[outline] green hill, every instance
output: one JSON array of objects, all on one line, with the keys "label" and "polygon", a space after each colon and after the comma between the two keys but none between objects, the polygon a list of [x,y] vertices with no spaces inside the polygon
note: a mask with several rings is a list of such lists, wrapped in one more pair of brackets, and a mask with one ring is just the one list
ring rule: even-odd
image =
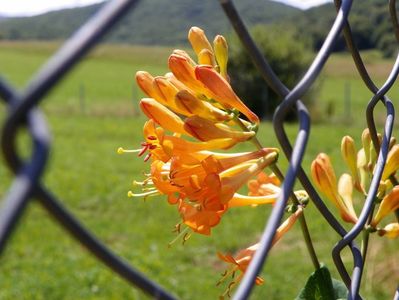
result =
[{"label": "green hill", "polygon": [[[151,45],[165,45],[185,43],[187,29],[194,25],[204,28],[210,36],[219,33],[229,32],[231,28],[218,2],[213,0],[176,0],[172,1],[156,0],[147,0],[139,3],[137,9],[129,13],[118,25],[108,37],[107,41]],[[5,39],[18,40],[28,39],[45,40],[64,39],[72,34],[79,26],[99,9],[101,4],[51,12],[34,17],[14,18],[0,20],[0,36]],[[269,24],[296,15],[300,10],[283,4],[265,0],[242,0],[236,2],[237,7],[248,24],[253,25],[261,23]]]}]

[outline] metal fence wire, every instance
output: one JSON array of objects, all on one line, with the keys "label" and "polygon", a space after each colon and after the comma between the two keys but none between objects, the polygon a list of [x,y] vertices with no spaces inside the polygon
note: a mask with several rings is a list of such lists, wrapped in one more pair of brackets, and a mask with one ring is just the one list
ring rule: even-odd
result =
[{"label": "metal fence wire", "polygon": [[[359,290],[364,264],[363,258],[355,239],[363,228],[372,212],[372,206],[387,158],[389,143],[392,133],[394,118],[394,105],[386,95],[396,80],[399,70],[399,56],[398,56],[386,81],[380,88],[373,82],[368,73],[353,39],[348,18],[351,10],[352,0],[335,0],[337,14],[334,22],[320,50],[305,74],[291,91],[278,78],[255,44],[231,0],[219,0],[221,6],[265,81],[283,100],[274,115],[273,121],[274,129],[283,150],[290,163],[279,199],[273,209],[262,235],[259,248],[251,262],[233,298],[238,299],[247,299],[252,291],[256,277],[261,270],[267,258],[274,235],[281,221],[289,197],[297,177],[306,190],[314,204],[331,227],[342,237],[332,251],[333,259],[342,279],[349,291],[348,299],[362,299]],[[77,241],[83,245],[102,262],[130,283],[156,299],[177,299],[173,295],[139,272],[127,262],[116,255],[83,226],[70,211],[62,205],[60,200],[47,189],[41,180],[51,144],[48,127],[38,106],[48,92],[57,85],[72,68],[84,57],[127,11],[135,8],[139,0],[112,0],[105,4],[98,13],[89,19],[47,62],[33,77],[26,89],[20,91],[0,77],[0,95],[7,108],[7,115],[1,130],[1,150],[9,169],[16,175],[2,203],[0,214],[0,253],[4,250],[5,246],[28,202],[36,198],[43,206]],[[344,229],[322,201],[303,169],[301,164],[306,148],[310,132],[311,122],[307,108],[300,99],[309,89],[318,77],[323,67],[330,56],[333,48],[342,33],[358,72],[364,83],[374,96],[369,102],[365,113],[373,144],[379,150],[378,159],[368,195],[358,221],[349,232]],[[20,128],[27,128],[34,146],[31,156],[25,160],[21,159],[16,148],[17,133]],[[298,131],[294,141],[290,141],[284,129],[284,117],[291,108],[296,109],[298,118]],[[376,126],[374,120],[374,108],[380,101],[387,110],[382,142],[378,140]],[[399,42],[399,27],[395,0],[389,0],[390,15],[396,38]],[[346,248],[350,249],[353,259],[353,269],[348,270],[343,263],[340,253]],[[399,298],[397,291],[395,300]]]}]

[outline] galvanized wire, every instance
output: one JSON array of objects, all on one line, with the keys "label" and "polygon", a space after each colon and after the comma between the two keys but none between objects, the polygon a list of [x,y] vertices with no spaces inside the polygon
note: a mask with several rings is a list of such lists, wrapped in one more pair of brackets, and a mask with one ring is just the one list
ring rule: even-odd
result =
[{"label": "galvanized wire", "polygon": [[[229,0],[218,0],[242,42],[267,84],[281,97],[282,101],[275,113],[273,120],[274,129],[279,142],[290,163],[282,187],[282,191],[263,232],[259,247],[233,299],[247,299],[250,295],[257,276],[265,263],[276,231],[280,223],[288,200],[292,192],[297,177],[326,221],[341,237],[332,251],[334,262],[341,277],[349,291],[348,299],[361,299],[359,291],[365,260],[356,244],[355,239],[370,220],[373,212],[373,203],[387,158],[394,119],[394,105],[387,95],[397,78],[399,71],[399,55],[383,87],[378,88],[370,77],[354,42],[348,18],[351,10],[352,0],[335,0],[337,16],[320,50],[305,74],[292,90],[288,89],[275,73],[252,39],[233,3]],[[157,299],[176,299],[173,295],[166,291],[112,252],[82,225],[40,181],[46,164],[51,143],[48,127],[40,111],[37,107],[44,97],[79,61],[99,40],[129,9],[133,9],[138,0],[113,0],[108,3],[70,38],[62,47],[37,73],[24,90],[19,91],[0,77],[0,95],[9,110],[1,132],[1,147],[6,163],[16,176],[2,203],[0,214],[0,255],[5,246],[28,202],[35,198],[71,235],[101,261],[130,283]],[[310,134],[311,122],[309,113],[305,105],[300,99],[311,88],[331,54],[332,49],[342,32],[360,76],[367,87],[374,95],[367,105],[366,118],[373,144],[378,153],[378,159],[366,200],[358,221],[349,232],[345,230],[321,199],[301,166]],[[24,161],[19,156],[15,145],[18,129],[26,127],[34,144],[31,156]],[[298,119],[298,130],[295,140],[291,143],[284,129],[284,120],[287,113],[292,108],[296,108]],[[374,119],[374,109],[378,103],[383,103],[387,112],[382,142],[380,146]],[[390,14],[396,38],[399,42],[399,28],[395,0],[389,0]],[[341,260],[341,251],[348,246],[353,256],[353,269],[349,272]],[[394,299],[399,299],[398,290]]]}]

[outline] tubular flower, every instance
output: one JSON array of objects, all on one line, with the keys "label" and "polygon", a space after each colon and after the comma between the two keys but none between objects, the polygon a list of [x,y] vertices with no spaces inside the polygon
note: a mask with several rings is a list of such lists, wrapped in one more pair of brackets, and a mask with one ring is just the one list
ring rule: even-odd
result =
[{"label": "tubular flower", "polygon": [[[188,35],[188,39],[194,51],[197,55],[198,56],[200,56],[200,53],[206,50],[213,55],[213,51],[212,47],[205,34],[203,30],[197,27],[192,27],[189,31]],[[214,65],[214,61],[211,61],[210,65]]]},{"label": "tubular flower", "polygon": [[214,209],[206,208],[200,205],[193,205],[180,200],[178,208],[180,214],[183,220],[183,223],[193,230],[195,232],[205,235],[211,235],[211,228],[219,224],[221,217],[226,210],[226,206],[221,205]]},{"label": "tubular flower", "polygon": [[[318,188],[329,200],[333,202],[335,206],[339,209],[342,219],[347,222],[356,223],[357,219],[352,206],[347,203],[348,201],[342,199],[338,192],[338,187],[336,178],[335,174],[329,158],[326,154],[322,153],[317,156],[317,157],[312,163],[311,168],[311,172],[312,178],[315,184]],[[341,192],[343,190],[347,200],[347,190],[348,181],[346,180],[341,183]]]},{"label": "tubular flower", "polygon": [[[222,185],[225,178],[223,174],[238,166],[245,165],[246,167],[249,161],[252,164],[253,159],[258,159],[262,157],[276,153],[276,149],[272,148],[267,148],[253,152],[239,154],[218,158],[214,155],[210,155],[206,157],[195,157],[198,153],[193,155],[187,154],[172,158],[170,176],[173,184],[180,187],[181,193],[185,195],[192,201],[205,204],[212,199],[221,199],[220,195],[218,195],[223,187]],[[239,187],[234,188],[238,189]]]},{"label": "tubular flower", "polygon": [[[227,295],[230,296],[230,292],[235,285],[240,282],[246,271],[251,261],[259,247],[259,243],[257,243],[243,250],[239,251],[235,257],[229,254],[223,255],[225,254],[218,253],[219,258],[224,261],[232,265],[230,269],[226,270],[217,284],[219,285],[231,275],[232,279],[222,297]],[[303,209],[300,206],[295,213],[290,216],[287,220],[280,225],[276,232],[275,236],[271,245],[275,245],[282,237],[286,233],[292,228],[299,216],[303,213]],[[254,282],[258,285],[264,284],[264,280],[258,276]],[[234,279],[236,271],[240,271],[240,275]]]},{"label": "tubular flower", "polygon": [[[133,150],[118,149],[118,153],[135,152],[140,156],[145,155],[144,161],[150,161],[150,171],[142,182],[134,181],[134,186],[141,186],[142,192],[136,194],[129,190],[128,195],[134,197],[148,197],[158,195],[166,196],[169,203],[176,206],[182,220],[176,228],[179,233],[181,224],[186,225],[184,241],[187,237],[187,230],[206,235],[219,223],[223,215],[229,208],[241,206],[274,203],[279,191],[277,185],[273,192],[265,193],[269,187],[262,185],[263,195],[238,195],[238,190],[267,166],[276,162],[278,155],[278,150],[274,148],[265,148],[254,152],[222,154],[211,151],[231,148],[238,143],[254,139],[259,119],[237,96],[228,82],[227,66],[228,58],[228,44],[222,36],[216,36],[212,45],[206,37],[204,31],[194,26],[187,36],[197,56],[196,60],[192,59],[188,53],[182,50],[174,50],[168,60],[169,72],[162,76],[154,76],[144,71],[136,72],[136,82],[147,96],[140,101],[140,108],[149,119],[144,125],[143,131],[145,140],[141,145],[141,149]],[[244,114],[249,121],[239,119],[239,113]],[[270,175],[270,183],[280,184]]]},{"label": "tubular flower", "polygon": [[384,217],[398,209],[399,209],[399,186],[395,186],[389,194],[384,197],[378,209],[378,210],[371,223],[371,224],[374,228]]},{"label": "tubular flower", "polygon": [[382,176],[381,180],[386,180],[390,176],[396,172],[399,168],[399,145],[394,145],[391,150],[390,150],[388,155],[387,160]]},{"label": "tubular flower", "polygon": [[259,123],[259,119],[239,98],[235,93],[228,82],[213,68],[205,65],[200,65],[195,68],[195,75],[198,80],[210,91],[213,98],[223,105],[226,108],[236,108],[246,116],[250,121],[255,123]]},{"label": "tubular flower", "polygon": [[217,62],[219,67],[220,74],[227,80],[228,80],[227,70],[228,56],[228,46],[227,42],[223,36],[219,35],[217,35],[213,41],[216,59]]},{"label": "tubular flower", "polygon": [[357,167],[357,152],[356,152],[354,140],[349,136],[345,136],[342,140],[341,145],[341,153],[343,158],[349,169],[354,180],[354,185],[360,192],[364,192],[361,187],[360,182],[359,175]]},{"label": "tubular flower", "polygon": [[179,116],[178,116],[170,110],[165,107],[152,98],[143,98],[140,102],[140,108],[146,115],[150,119],[152,119],[158,124],[165,129],[174,132],[189,135],[184,128],[184,123]]},{"label": "tubular flower", "polygon": [[176,94],[175,99],[176,106],[182,111],[186,112],[187,116],[197,115],[200,117],[216,122],[227,121],[232,119],[232,115],[214,106],[208,102],[201,100],[186,90],[181,90]]},{"label": "tubular flower", "polygon": [[252,131],[248,132],[238,131],[233,130],[228,126],[222,123],[215,123],[209,120],[202,118],[198,116],[191,116],[185,120],[184,124],[184,128],[186,132],[195,137],[199,140],[204,141],[208,141],[213,139],[222,138],[231,138],[237,140],[237,142],[245,141],[251,138],[256,134]]},{"label": "tubular flower", "polygon": [[379,228],[378,233],[380,236],[385,236],[391,239],[395,239],[395,238],[399,237],[399,223],[391,223],[387,225],[382,229],[380,229]]}]

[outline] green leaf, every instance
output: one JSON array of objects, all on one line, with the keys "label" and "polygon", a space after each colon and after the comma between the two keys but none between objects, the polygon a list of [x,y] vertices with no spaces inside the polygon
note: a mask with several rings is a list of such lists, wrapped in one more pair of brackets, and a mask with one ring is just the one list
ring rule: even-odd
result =
[{"label": "green leaf", "polygon": [[295,300],[329,300],[346,299],[348,293],[345,285],[341,282],[335,279],[332,279],[329,271],[326,266],[322,266],[322,267],[311,274],[305,286],[301,291]]},{"label": "green leaf", "polygon": [[336,279],[332,278],[332,282],[333,286],[335,299],[339,300],[342,299],[346,300],[348,296],[348,290],[344,283]]}]

